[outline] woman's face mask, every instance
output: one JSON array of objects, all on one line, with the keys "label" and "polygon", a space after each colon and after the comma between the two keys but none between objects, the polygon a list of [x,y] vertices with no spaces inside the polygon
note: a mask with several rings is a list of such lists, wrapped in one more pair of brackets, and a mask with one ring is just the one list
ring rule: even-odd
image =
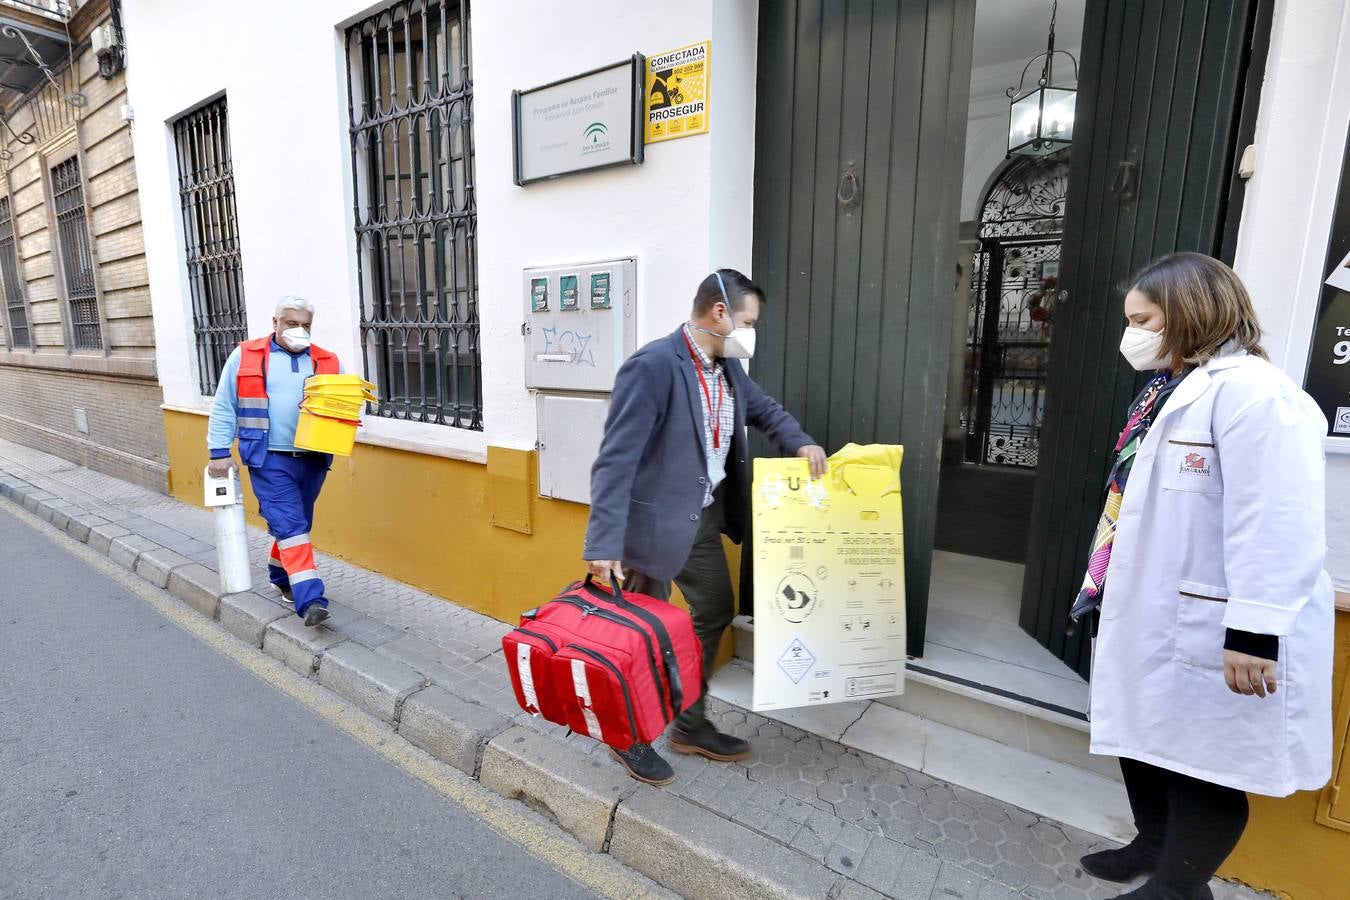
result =
[{"label": "woman's face mask", "polygon": [[1170,360],[1161,358],[1161,348],[1164,340],[1165,316],[1161,307],[1137,289],[1132,289],[1127,293],[1124,303],[1124,314],[1128,324],[1120,342],[1120,352],[1136,371],[1144,372],[1164,368],[1170,364]]},{"label": "woman's face mask", "polygon": [[1128,326],[1123,334],[1120,346],[1120,352],[1136,371],[1150,371],[1164,368],[1168,361],[1161,358],[1160,354],[1163,340],[1163,332],[1157,332],[1134,326]]}]

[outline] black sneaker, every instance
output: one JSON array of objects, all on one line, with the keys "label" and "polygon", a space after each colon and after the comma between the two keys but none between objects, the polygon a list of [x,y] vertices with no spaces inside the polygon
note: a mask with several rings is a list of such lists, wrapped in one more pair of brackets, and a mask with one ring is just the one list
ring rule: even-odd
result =
[{"label": "black sneaker", "polygon": [[314,627],[319,625],[329,618],[329,612],[326,607],[313,602],[304,615],[304,624],[309,627]]},{"label": "black sneaker", "polygon": [[288,586],[274,585],[281,595],[283,599],[287,604],[292,605],[294,604],[294,599],[292,589]]},{"label": "black sneaker", "polygon": [[670,735],[670,745],[675,751],[687,754],[697,754],[716,761],[729,762],[743,760],[751,755],[750,745],[747,741],[729,734],[719,732],[709,721],[689,731],[678,727],[673,728]]},{"label": "black sneaker", "polygon": [[665,786],[674,780],[674,771],[670,764],[648,744],[635,744],[628,750],[623,752],[610,747],[610,753],[628,772],[634,779],[655,786]]}]

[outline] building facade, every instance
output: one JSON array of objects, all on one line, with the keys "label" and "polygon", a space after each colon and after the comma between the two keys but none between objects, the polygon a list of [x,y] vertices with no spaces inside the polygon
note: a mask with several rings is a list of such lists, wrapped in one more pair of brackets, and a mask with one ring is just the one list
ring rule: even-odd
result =
[{"label": "building facade", "polygon": [[0,96],[5,126],[0,135],[0,260],[5,302],[4,328],[0,328],[0,437],[37,447],[83,465],[162,491],[167,489],[169,468],[155,364],[155,343],[140,217],[119,24],[107,0],[80,3],[0,3],[6,71]]},{"label": "building facade", "polygon": [[[125,0],[134,137],[172,492],[198,501],[208,405],[222,358],[239,339],[266,333],[277,298],[296,293],[316,302],[315,339],[378,385],[382,403],[367,412],[355,456],[335,462],[312,533],[321,548],[509,622],[580,572],[587,477],[604,408],[604,376],[554,388],[535,363],[588,359],[575,343],[549,354],[531,285],[538,270],[628,272],[610,310],[623,314],[600,360],[670,332],[685,319],[695,285],[717,266],[745,270],[770,292],[752,372],[831,450],[849,440],[904,443],[910,652],[917,685],[981,681],[958,670],[940,632],[972,610],[943,606],[953,558],[991,557],[1013,575],[1000,621],[1057,667],[1048,694],[1003,690],[1000,710],[1081,720],[1087,645],[1062,633],[1068,581],[1080,576],[1105,457],[1134,383],[1117,359],[1119,279],[1154,254],[1196,248],[1230,259],[1254,292],[1275,361],[1302,382],[1309,365],[1350,122],[1344,55],[1350,50],[1350,18],[1340,2],[1250,1],[1210,14],[1198,0],[1170,4],[1155,22],[1127,3],[1063,4],[1080,34],[1064,38],[1081,64],[1075,143],[1054,169],[1005,166],[1006,101],[996,95],[1036,47],[993,48],[981,35],[1012,35],[1029,15],[1042,42],[1049,3],[988,20],[1003,4],[931,0],[845,16],[844,5],[695,0],[670,17],[627,3],[311,0],[282,4]],[[706,132],[652,143],[611,168],[535,181],[521,177],[515,110],[541,85],[708,41]],[[1301,897],[1321,897],[1350,845],[1345,802],[1333,791],[1256,804],[1251,835],[1229,866],[1233,875]],[[1350,513],[1333,501],[1350,489],[1350,438],[1328,437],[1329,565],[1344,602],[1350,602]],[[1340,613],[1337,697],[1345,695],[1350,612]],[[1031,211],[1008,211],[1029,184],[1049,198]],[[1010,344],[1031,345],[1021,366],[994,365]],[[951,535],[1000,532],[987,549]],[[1341,754],[1348,703],[1340,701]]]}]

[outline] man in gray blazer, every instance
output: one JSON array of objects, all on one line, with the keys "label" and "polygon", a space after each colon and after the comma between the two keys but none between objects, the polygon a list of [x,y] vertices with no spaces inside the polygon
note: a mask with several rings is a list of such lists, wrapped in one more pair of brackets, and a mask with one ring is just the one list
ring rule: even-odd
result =
[{"label": "man in gray blazer", "polygon": [[[785,452],[809,460],[813,478],[825,474],[826,456],[791,415],[759,387],[736,360],[753,356],[755,326],[765,299],[762,289],[736,270],[720,269],[703,280],[695,296],[690,321],[672,334],[646,345],[625,362],[617,376],[601,448],[592,470],[592,501],[584,554],[591,574],[605,583],[616,577],[631,591],[669,600],[673,580],[691,608],[695,631],[703,647],[705,691],[723,634],[734,617],[734,596],[721,534],[739,543],[743,536],[750,484],[746,425],[755,426]],[[748,742],[718,731],[708,719],[702,699],[676,719],[669,741],[674,750],[727,762],[748,757]],[[673,769],[650,745],[638,745],[625,752],[611,751],[635,779],[658,786],[673,781]]]}]

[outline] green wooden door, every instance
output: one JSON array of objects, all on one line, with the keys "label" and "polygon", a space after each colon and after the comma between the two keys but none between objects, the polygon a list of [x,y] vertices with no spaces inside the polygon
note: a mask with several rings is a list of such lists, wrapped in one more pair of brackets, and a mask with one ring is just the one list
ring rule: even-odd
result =
[{"label": "green wooden door", "polygon": [[[922,653],[940,463],[975,6],[973,0],[785,0],[760,4],[753,274],[769,295],[752,373],[831,453],[848,441],[903,443],[909,652]],[[743,598],[752,596],[743,578]]]},{"label": "green wooden door", "polygon": [[1223,257],[1230,256],[1243,192],[1235,162],[1251,135],[1269,27],[1270,0],[1098,0],[1087,5],[1060,281],[1069,296],[1056,310],[1046,398],[1047,416],[1041,442],[1021,618],[1022,627],[1086,678],[1091,645],[1082,628],[1066,634],[1068,610],[1082,583],[1091,535],[1100,514],[1109,455],[1140,380],[1117,352],[1123,324],[1121,283],[1148,260],[1175,250],[1193,250]]}]

